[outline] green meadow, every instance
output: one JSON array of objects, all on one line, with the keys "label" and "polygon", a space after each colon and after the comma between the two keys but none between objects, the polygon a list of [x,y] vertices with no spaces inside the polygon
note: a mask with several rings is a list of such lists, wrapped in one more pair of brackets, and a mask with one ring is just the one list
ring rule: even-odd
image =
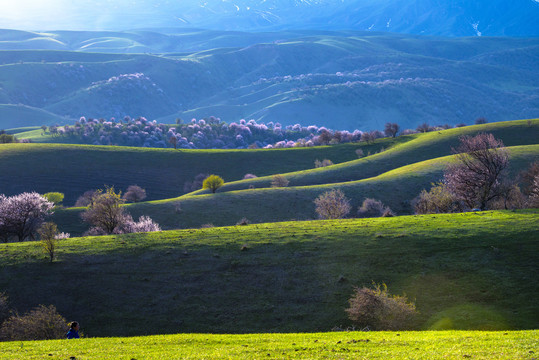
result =
[{"label": "green meadow", "polygon": [[39,244],[34,242],[0,244],[0,287],[8,293],[19,312],[41,304],[54,304],[65,317],[80,320],[87,336],[129,336],[183,333],[323,332],[352,326],[344,310],[355,287],[385,282],[393,294],[405,294],[414,301],[420,314],[414,328],[418,330],[449,329],[476,330],[537,329],[539,316],[535,297],[539,291],[535,276],[539,269],[538,210],[518,210],[362,219],[273,223],[97,237],[74,238],[60,241],[56,262],[49,263]]},{"label": "green meadow", "polygon": [[438,332],[353,332],[290,334],[216,335],[208,334],[187,334],[123,338],[95,338],[69,341],[65,340],[24,342],[0,343],[0,359],[111,359],[265,359],[446,359],[535,359],[538,351],[538,331],[483,332],[479,331],[440,331]]}]

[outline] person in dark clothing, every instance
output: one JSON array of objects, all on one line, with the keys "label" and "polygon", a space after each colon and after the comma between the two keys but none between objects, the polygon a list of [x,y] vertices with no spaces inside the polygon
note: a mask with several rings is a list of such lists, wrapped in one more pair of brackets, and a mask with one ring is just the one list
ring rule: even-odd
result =
[{"label": "person in dark clothing", "polygon": [[66,335],[67,339],[79,339],[80,337],[78,332],[80,328],[80,327],[78,323],[79,322],[73,321],[70,326],[70,329]]}]

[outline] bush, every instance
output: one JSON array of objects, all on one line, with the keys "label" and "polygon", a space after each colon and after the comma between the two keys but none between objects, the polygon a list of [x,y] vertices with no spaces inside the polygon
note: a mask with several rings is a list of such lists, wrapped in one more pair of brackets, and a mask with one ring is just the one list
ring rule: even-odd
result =
[{"label": "bush", "polygon": [[113,232],[116,234],[132,233],[147,232],[152,232],[161,231],[160,225],[156,223],[148,216],[140,216],[138,222],[135,222],[131,216],[132,215],[126,215],[125,219],[122,222],[117,228],[115,228]]},{"label": "bush", "polygon": [[48,192],[50,193],[46,193],[42,196],[44,197],[49,201],[55,204],[53,205],[55,206],[59,206],[59,205],[64,199],[64,194],[59,192]]},{"label": "bush", "polygon": [[211,175],[205,179],[202,186],[203,189],[208,189],[212,191],[212,193],[215,193],[217,189],[223,186],[224,182],[224,181],[220,176],[216,175]]},{"label": "bush", "polygon": [[38,234],[40,235],[41,239],[41,245],[43,249],[49,256],[51,262],[53,262],[57,246],[57,241],[56,236],[58,232],[57,225],[52,222],[47,222],[42,225],[38,230]]},{"label": "bush", "polygon": [[367,288],[356,288],[354,295],[349,300],[350,307],[346,311],[350,319],[360,327],[365,328],[367,327],[372,330],[401,330],[413,328],[414,324],[413,320],[417,314],[414,303],[408,303],[405,295],[402,296],[390,295],[385,284],[380,285],[376,284],[373,289]]},{"label": "bush", "polygon": [[240,221],[236,223],[236,225],[243,226],[250,224],[250,222],[247,218],[243,217]]},{"label": "bush", "polygon": [[146,197],[146,190],[136,185],[130,185],[125,193],[122,198],[127,202],[133,202],[135,203],[144,200]]},{"label": "bush", "polygon": [[81,218],[86,222],[98,228],[100,228],[107,234],[113,233],[114,229],[124,222],[126,219],[126,214],[121,206],[125,201],[121,198],[121,193],[115,193],[114,187],[109,187],[104,193],[102,190],[98,190],[92,199],[90,204],[85,212],[81,213]]},{"label": "bush", "polygon": [[6,293],[0,292],[0,328],[5,320],[8,319],[10,313],[8,297]]},{"label": "bush", "polygon": [[390,214],[390,213],[394,215],[389,207],[384,206],[382,202],[378,200],[370,198],[366,198],[358,210],[358,217],[365,218],[374,217],[378,217],[382,216],[386,213]]},{"label": "bush", "polygon": [[326,167],[334,164],[333,163],[331,160],[327,159],[325,159],[321,161],[317,159],[315,161],[315,168]]},{"label": "bush", "polygon": [[272,176],[271,187],[287,187],[289,183],[289,181],[282,175],[279,174],[277,175]]},{"label": "bush", "polygon": [[249,174],[245,174],[243,178],[244,180],[249,179],[257,178],[257,176],[253,174],[247,173]]},{"label": "bush", "polygon": [[349,200],[345,197],[344,193],[340,190],[333,190],[321,194],[318,198],[314,200],[316,207],[316,211],[320,219],[339,219],[344,217],[350,213],[351,207]]},{"label": "bush", "polygon": [[198,174],[197,174],[192,182],[190,181],[185,182],[184,185],[183,191],[186,193],[192,192],[201,189],[203,185],[204,180],[209,177],[209,174],[205,173],[200,173]]},{"label": "bush", "polygon": [[423,190],[412,202],[416,214],[443,213],[463,212],[463,206],[456,196],[452,194],[444,183],[440,182],[437,184],[431,184],[433,185],[429,191]]},{"label": "bush", "polygon": [[22,316],[15,315],[7,319],[2,325],[0,329],[0,339],[7,341],[40,340],[60,339],[65,338],[68,326],[66,320],[59,314],[53,305],[48,306],[40,305]]},{"label": "bush", "polygon": [[75,207],[86,207],[90,205],[93,201],[94,197],[98,195],[100,191],[94,190],[88,190],[82,195],[78,198],[75,204]]}]

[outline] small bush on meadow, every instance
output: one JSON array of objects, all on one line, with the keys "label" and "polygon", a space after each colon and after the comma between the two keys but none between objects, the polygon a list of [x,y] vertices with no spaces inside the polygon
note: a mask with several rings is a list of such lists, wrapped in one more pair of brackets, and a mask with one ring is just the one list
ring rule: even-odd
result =
[{"label": "small bush on meadow", "polygon": [[364,151],[361,149],[356,149],[355,152],[358,157],[359,158],[365,157],[364,156]]},{"label": "small bush on meadow", "polygon": [[243,226],[250,224],[250,222],[247,218],[243,217],[241,220],[236,223],[236,225]]},{"label": "small bush on meadow", "polygon": [[245,174],[243,178],[244,180],[249,179],[257,178],[257,176],[253,174],[249,173],[247,174]]},{"label": "small bush on meadow", "polygon": [[368,328],[372,330],[382,331],[387,330],[400,330],[409,329],[414,327],[414,319],[417,314],[414,304],[408,302],[405,295],[402,296],[390,295],[385,284],[380,285],[376,284],[373,289],[364,287],[356,289],[353,296],[349,300],[350,307],[346,311],[350,319],[361,328]]},{"label": "small bush on meadow", "polygon": [[315,161],[315,168],[326,167],[334,164],[333,163],[331,160],[327,159],[325,159],[321,161],[317,159]]},{"label": "small bush on meadow", "polygon": [[12,316],[5,321],[0,329],[0,339],[7,341],[41,340],[60,339],[64,338],[67,331],[67,321],[57,311],[53,305],[48,306],[40,305],[23,315],[16,315]]},{"label": "small bush on meadow", "polygon": [[455,195],[450,192],[445,184],[441,182],[433,185],[429,191],[423,190],[412,202],[413,207],[416,214],[443,213],[451,213],[463,211],[464,205],[459,201]]},{"label": "small bush on meadow", "polygon": [[75,207],[86,207],[90,205],[93,201],[94,197],[98,196],[98,191],[96,190],[88,190],[82,195],[78,198],[75,204]]},{"label": "small bush on meadow", "polygon": [[2,326],[3,322],[9,318],[10,310],[9,305],[9,301],[8,296],[4,292],[0,292],[0,327]]},{"label": "small bush on meadow", "polygon": [[392,213],[391,209],[385,206],[381,201],[371,198],[366,198],[358,210],[358,217],[362,218],[377,217],[382,217],[385,213],[389,214]]},{"label": "small bush on meadow", "polygon": [[344,217],[350,213],[351,207],[349,199],[345,197],[344,193],[340,190],[333,189],[332,191],[326,192],[322,194],[316,199],[314,201],[316,207],[315,209],[320,219],[339,219]]},{"label": "small bush on meadow", "polygon": [[287,187],[289,183],[289,179],[288,181],[283,175],[277,174],[279,175],[275,175],[272,177],[271,186],[272,187]]}]

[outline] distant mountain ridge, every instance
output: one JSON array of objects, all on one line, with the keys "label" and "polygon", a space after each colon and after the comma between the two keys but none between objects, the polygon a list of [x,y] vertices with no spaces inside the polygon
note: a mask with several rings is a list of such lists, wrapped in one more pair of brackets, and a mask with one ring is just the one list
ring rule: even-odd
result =
[{"label": "distant mountain ridge", "polygon": [[65,16],[53,17],[54,9],[45,7],[37,9],[28,8],[24,18],[14,22],[6,15],[0,14],[0,27],[33,30],[56,30],[60,29],[79,30],[123,30],[137,28],[192,27],[224,31],[278,31],[294,29],[374,31],[385,31],[401,33],[444,36],[511,36],[528,37],[539,36],[537,21],[539,17],[539,2],[535,0],[480,0],[476,1],[456,0],[250,0],[185,0],[179,1],[157,0],[119,1],[82,0],[63,4]]},{"label": "distant mountain ridge", "polygon": [[421,123],[444,124],[470,123],[480,116],[495,121],[538,117],[539,111],[539,38],[445,38],[370,32],[338,31],[297,31],[254,33],[170,29],[166,31],[92,32],[66,32],[35,33],[16,31],[0,31],[0,98],[0,103],[19,106],[0,106],[0,128],[28,126],[58,122],[55,118],[68,122],[81,116],[103,118],[130,116],[141,116],[172,124],[178,117],[184,120],[216,116],[227,122],[241,119],[279,122],[284,125],[311,124],[345,130],[382,129],[386,121],[397,122],[403,127],[414,128]]}]

